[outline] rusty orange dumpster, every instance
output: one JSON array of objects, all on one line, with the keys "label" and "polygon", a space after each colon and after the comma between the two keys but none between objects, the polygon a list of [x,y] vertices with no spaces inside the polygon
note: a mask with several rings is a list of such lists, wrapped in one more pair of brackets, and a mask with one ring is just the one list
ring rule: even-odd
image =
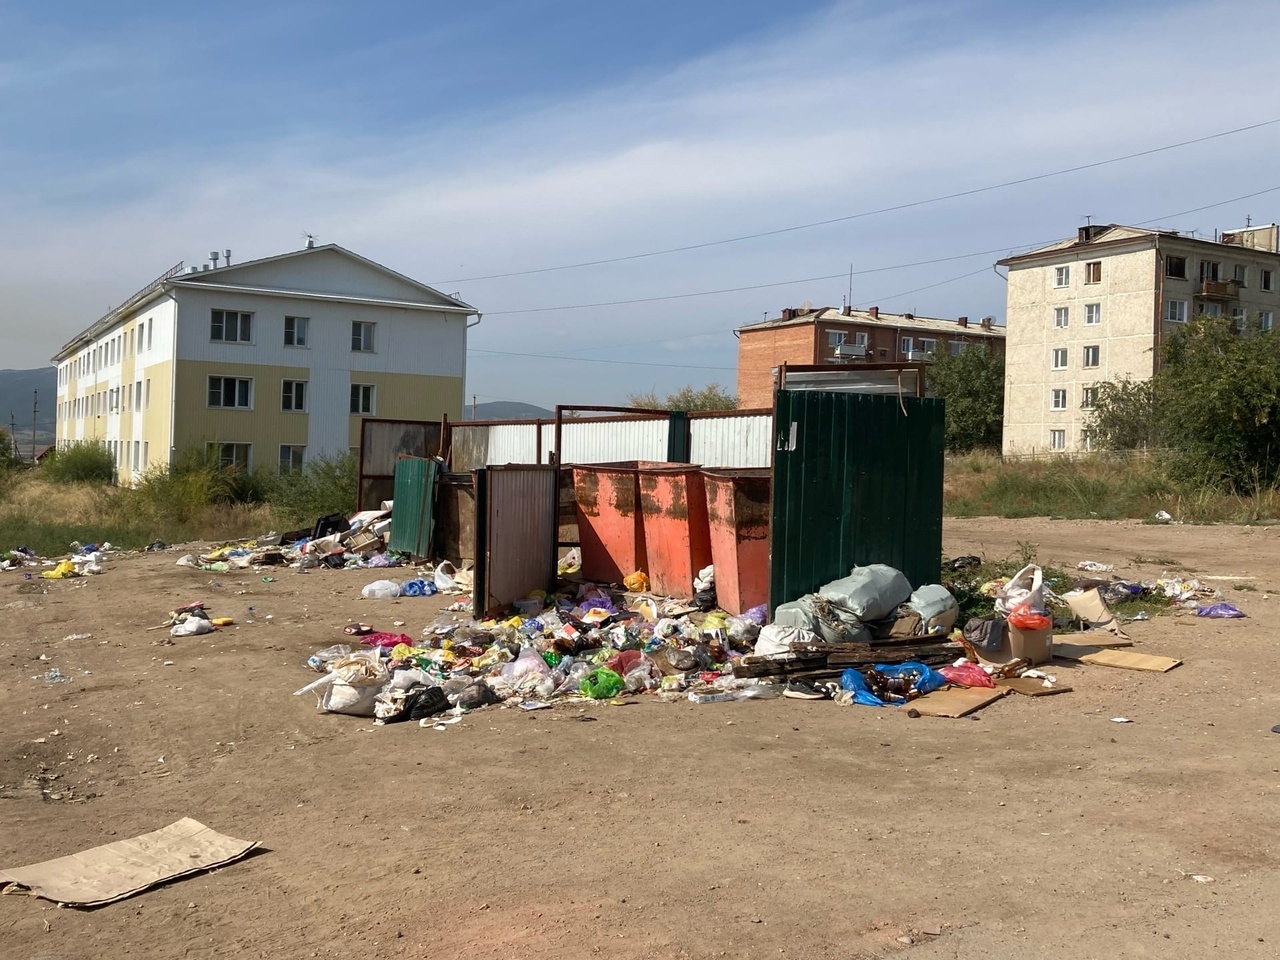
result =
[{"label": "rusty orange dumpster", "polygon": [[636,462],[573,466],[573,473],[583,578],[610,583],[621,583],[623,578],[639,570],[647,572],[646,546],[641,515],[638,470]]},{"label": "rusty orange dumpster", "polygon": [[711,545],[708,525],[706,492],[701,468],[685,464],[641,462],[639,466],[639,488],[649,579],[654,593],[674,597],[690,597],[694,594],[693,582],[699,570],[711,563]]},{"label": "rusty orange dumpster", "polygon": [[767,469],[734,469],[703,471],[712,561],[714,565],[717,596],[720,607],[732,614],[740,614],[769,600],[771,504],[771,471]]}]

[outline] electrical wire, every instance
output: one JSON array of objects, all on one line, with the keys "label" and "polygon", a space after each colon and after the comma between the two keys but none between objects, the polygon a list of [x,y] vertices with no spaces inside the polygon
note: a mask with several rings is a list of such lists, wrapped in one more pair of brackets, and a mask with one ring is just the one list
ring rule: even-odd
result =
[{"label": "electrical wire", "polygon": [[1274,125],[1280,123],[1280,117],[1244,126],[1124,155],[933,197],[901,203],[833,218],[799,224],[732,237],[627,255],[524,270],[435,281],[432,286],[524,276],[645,259],[774,236],[910,209],[950,200],[963,198],[1145,157]]}]

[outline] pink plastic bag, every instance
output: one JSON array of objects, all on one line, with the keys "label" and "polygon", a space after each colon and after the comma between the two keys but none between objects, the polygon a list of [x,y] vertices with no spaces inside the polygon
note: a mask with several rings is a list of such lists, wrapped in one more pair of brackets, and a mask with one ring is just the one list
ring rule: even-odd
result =
[{"label": "pink plastic bag", "polygon": [[990,675],[978,665],[973,663],[966,663],[958,666],[946,666],[939,668],[938,672],[946,678],[948,682],[959,686],[970,687],[994,687],[994,683]]}]

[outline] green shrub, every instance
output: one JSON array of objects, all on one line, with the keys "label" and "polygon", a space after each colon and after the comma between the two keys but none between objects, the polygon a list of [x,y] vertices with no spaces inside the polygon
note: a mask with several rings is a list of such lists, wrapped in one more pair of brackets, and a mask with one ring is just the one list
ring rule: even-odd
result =
[{"label": "green shrub", "polygon": [[284,526],[293,527],[308,524],[318,517],[334,513],[347,514],[355,508],[357,498],[358,468],[357,458],[348,452],[335,457],[319,457],[306,462],[302,470],[296,472],[271,474],[260,471],[254,475],[256,480],[263,485],[264,498]]},{"label": "green shrub", "polygon": [[56,483],[95,483],[110,484],[115,482],[115,462],[109,450],[103,445],[86,442],[74,444],[64,449],[50,451],[38,468],[42,477]]}]

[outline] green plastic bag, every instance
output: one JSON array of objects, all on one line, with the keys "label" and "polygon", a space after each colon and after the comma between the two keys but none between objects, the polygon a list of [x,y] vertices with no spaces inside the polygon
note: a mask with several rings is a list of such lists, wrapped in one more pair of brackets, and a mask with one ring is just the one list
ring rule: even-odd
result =
[{"label": "green plastic bag", "polygon": [[593,699],[607,699],[613,697],[624,689],[625,684],[623,678],[615,672],[605,667],[601,667],[594,670],[580,681],[580,692]]}]

